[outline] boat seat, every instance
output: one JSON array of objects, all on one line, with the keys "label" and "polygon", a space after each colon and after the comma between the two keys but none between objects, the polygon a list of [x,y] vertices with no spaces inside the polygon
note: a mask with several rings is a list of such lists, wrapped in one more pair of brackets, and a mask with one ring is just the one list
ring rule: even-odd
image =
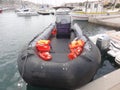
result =
[{"label": "boat seat", "polygon": [[64,24],[58,23],[56,23],[57,33],[56,37],[59,39],[62,38],[68,38],[69,39],[71,34],[70,27],[71,24],[69,23]]}]

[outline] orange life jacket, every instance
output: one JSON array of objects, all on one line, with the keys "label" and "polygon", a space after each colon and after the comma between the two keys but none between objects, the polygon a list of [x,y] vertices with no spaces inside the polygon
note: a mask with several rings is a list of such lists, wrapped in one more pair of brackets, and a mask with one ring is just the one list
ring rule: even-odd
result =
[{"label": "orange life jacket", "polygon": [[48,52],[41,52],[37,54],[43,59],[43,60],[48,61],[52,59],[52,57],[50,53]]},{"label": "orange life jacket", "polygon": [[57,32],[56,28],[54,28],[51,33],[52,35],[56,35],[57,33]]},{"label": "orange life jacket", "polygon": [[40,40],[36,42],[36,48],[38,52],[38,54],[40,57],[41,58],[46,61],[48,61],[52,59],[52,57],[49,52],[50,50],[50,40]]},{"label": "orange life jacket", "polygon": [[[71,61],[72,60],[78,56],[82,53],[85,42],[82,40],[75,40],[77,41],[73,41],[69,44],[70,52],[68,55],[68,57]],[[76,56],[75,57],[75,55],[76,55]]]},{"label": "orange life jacket", "polygon": [[38,42],[37,40],[36,47],[39,52],[49,52],[50,50],[50,40],[39,40]]}]

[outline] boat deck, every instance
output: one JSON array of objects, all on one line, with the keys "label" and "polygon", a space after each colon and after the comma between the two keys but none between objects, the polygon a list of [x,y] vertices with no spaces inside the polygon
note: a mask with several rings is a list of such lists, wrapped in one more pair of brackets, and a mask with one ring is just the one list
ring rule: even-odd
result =
[{"label": "boat deck", "polygon": [[66,38],[59,38],[61,39],[55,38],[57,37],[52,38],[51,43],[51,52],[53,53],[51,53],[54,59],[51,60],[54,62],[60,62],[58,63],[62,62],[61,63],[69,61],[68,60],[68,55],[70,51],[69,48],[69,44],[73,39],[74,41],[75,36],[73,32],[72,31],[70,39]]},{"label": "boat deck", "polygon": [[71,34],[70,38],[55,38],[57,37],[52,38],[51,43],[51,47],[54,52],[59,53],[69,53],[69,44],[73,39],[74,41],[75,36],[74,32],[71,32]]}]

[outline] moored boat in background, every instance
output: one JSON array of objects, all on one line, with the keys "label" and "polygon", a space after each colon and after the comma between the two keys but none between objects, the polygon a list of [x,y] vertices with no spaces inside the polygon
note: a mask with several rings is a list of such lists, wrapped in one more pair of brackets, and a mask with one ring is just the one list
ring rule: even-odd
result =
[{"label": "moored boat in background", "polygon": [[49,15],[50,14],[49,10],[45,9],[39,9],[37,12],[38,14],[43,15]]},{"label": "moored boat in background", "polygon": [[37,14],[44,15],[51,15],[49,14],[54,15],[55,13],[55,9],[51,8],[40,8],[37,12],[39,13]]},{"label": "moored boat in background", "polygon": [[16,12],[18,16],[37,16],[39,14],[37,12],[32,10],[28,8],[22,8],[24,9],[20,9]]},{"label": "moored boat in background", "polygon": [[0,13],[2,13],[2,11],[4,10],[0,9]]},{"label": "moored boat in background", "polygon": [[88,20],[89,17],[102,15],[106,15],[107,14],[104,9],[103,6],[103,5],[101,1],[86,1],[85,3],[84,1],[84,6],[78,8],[74,8],[70,13],[71,17],[72,17],[72,21],[75,20]]}]

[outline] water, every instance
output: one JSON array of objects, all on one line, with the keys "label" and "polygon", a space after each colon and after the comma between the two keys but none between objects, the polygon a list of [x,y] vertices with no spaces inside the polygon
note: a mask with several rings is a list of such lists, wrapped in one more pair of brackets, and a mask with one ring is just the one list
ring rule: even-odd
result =
[{"label": "water", "polygon": [[[17,58],[19,53],[24,45],[28,43],[35,35],[39,33],[47,26],[51,23],[54,22],[54,16],[50,15],[51,16],[44,16],[38,15],[40,16],[26,17],[18,17],[15,13],[11,11],[12,12],[4,12],[1,14],[0,15],[0,90],[33,90],[33,88],[33,87],[26,86],[26,83],[20,78],[19,73],[17,69]],[[95,35],[99,33],[102,33],[106,31],[111,30],[111,28],[101,26],[93,24],[92,24],[85,22],[80,22],[76,21],[81,27],[83,30],[83,32],[89,36]],[[103,65],[99,71],[98,72],[96,76],[96,78],[101,76],[114,70],[116,70],[115,69],[108,60],[103,63]],[[35,87],[34,89],[35,90]]]}]

